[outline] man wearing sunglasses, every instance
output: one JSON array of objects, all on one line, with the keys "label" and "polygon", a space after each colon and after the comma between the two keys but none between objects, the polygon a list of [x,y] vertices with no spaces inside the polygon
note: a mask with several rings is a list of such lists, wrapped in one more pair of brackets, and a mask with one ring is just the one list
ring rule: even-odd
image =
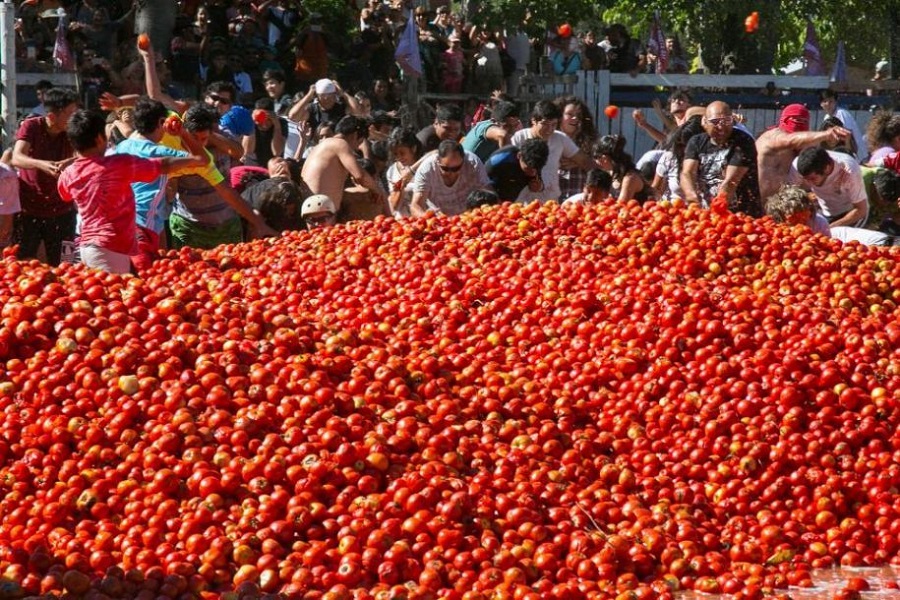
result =
[{"label": "man wearing sunglasses", "polygon": [[464,150],[460,143],[453,140],[444,140],[439,144],[437,152],[426,157],[417,170],[410,187],[413,193],[411,203],[411,215],[415,217],[424,215],[429,209],[442,214],[457,215],[465,211],[467,207],[466,199],[472,191],[480,189],[492,189],[483,163],[477,156]]},{"label": "man wearing sunglasses", "polygon": [[753,217],[763,217],[757,173],[757,152],[753,138],[747,133],[735,127],[735,119],[730,106],[724,102],[716,101],[708,105],[702,121],[704,132],[692,137],[686,146],[680,181],[686,201],[708,207],[714,197],[725,195],[731,212],[741,212]]},{"label": "man wearing sunglasses", "polygon": [[782,187],[787,181],[792,162],[803,149],[823,143],[838,143],[849,139],[852,132],[842,127],[834,127],[825,131],[809,131],[810,114],[808,109],[800,104],[790,104],[782,110],[777,126],[771,128],[760,135],[756,142],[760,195],[764,203]]},{"label": "man wearing sunglasses", "polygon": [[205,92],[204,100],[206,105],[215,110],[219,117],[219,131],[210,136],[209,145],[214,154],[217,168],[227,176],[232,164],[238,161],[243,157],[244,151],[241,140],[243,136],[252,133],[254,127],[251,114],[245,108],[234,103],[237,92],[235,88],[231,83],[223,81],[211,82]]}]

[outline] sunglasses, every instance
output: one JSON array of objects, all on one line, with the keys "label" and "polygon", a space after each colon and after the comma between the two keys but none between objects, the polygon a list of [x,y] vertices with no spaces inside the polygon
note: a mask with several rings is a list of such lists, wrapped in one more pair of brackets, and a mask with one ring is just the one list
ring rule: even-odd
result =
[{"label": "sunglasses", "polygon": [[447,173],[454,173],[458,172],[462,169],[463,165],[462,163],[454,167],[449,166],[438,163],[438,165],[441,171]]},{"label": "sunglasses", "polygon": [[733,116],[722,116],[724,117],[712,118],[707,118],[706,122],[714,126],[727,125],[731,125],[734,121]]},{"label": "sunglasses", "polygon": [[227,98],[215,94],[211,94],[207,96],[213,103],[231,104],[231,100]]}]

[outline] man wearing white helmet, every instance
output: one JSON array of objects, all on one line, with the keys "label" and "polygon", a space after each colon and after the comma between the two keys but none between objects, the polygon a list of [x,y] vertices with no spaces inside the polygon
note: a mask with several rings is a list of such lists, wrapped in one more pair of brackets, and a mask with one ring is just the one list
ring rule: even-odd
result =
[{"label": "man wearing white helmet", "polygon": [[301,215],[308,229],[312,230],[316,228],[332,225],[335,223],[336,215],[335,205],[327,195],[321,194],[316,194],[307,198],[303,203],[301,210]]}]

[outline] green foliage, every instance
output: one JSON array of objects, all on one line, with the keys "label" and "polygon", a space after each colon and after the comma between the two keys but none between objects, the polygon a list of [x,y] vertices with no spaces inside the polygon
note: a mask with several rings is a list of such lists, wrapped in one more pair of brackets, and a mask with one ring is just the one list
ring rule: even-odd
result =
[{"label": "green foliage", "polygon": [[529,32],[536,35],[548,29],[554,29],[561,24],[568,23],[575,25],[593,17],[593,22],[599,22],[599,13],[594,2],[587,0],[551,0],[547,2],[508,0],[493,0],[478,4],[477,13],[474,18],[475,22],[498,28],[513,27],[526,21]]},{"label": "green foliage", "polygon": [[323,30],[328,33],[337,41],[345,41],[349,38],[349,34],[355,30],[356,26],[355,19],[346,1],[342,0],[304,0],[303,5],[304,12],[308,15],[315,12],[322,15]]},{"label": "green foliage", "polygon": [[[619,22],[626,26],[634,37],[646,42],[655,10],[660,12],[664,30],[678,35],[690,59],[698,55],[709,72],[766,73],[782,68],[801,56],[806,33],[806,18],[811,18],[815,27],[826,68],[830,68],[839,41],[844,40],[848,65],[871,69],[876,61],[887,56],[891,11],[900,11],[900,0],[873,2],[866,0],[845,0],[838,6],[818,0],[601,0],[594,2],[579,0],[552,0],[546,3],[520,2],[513,0],[487,0],[479,4],[479,12],[489,26],[506,26],[520,22],[525,9],[531,10],[534,27],[555,26],[566,21],[583,27]],[[759,29],[752,33],[745,32],[744,19],[754,11],[759,12]]]}]

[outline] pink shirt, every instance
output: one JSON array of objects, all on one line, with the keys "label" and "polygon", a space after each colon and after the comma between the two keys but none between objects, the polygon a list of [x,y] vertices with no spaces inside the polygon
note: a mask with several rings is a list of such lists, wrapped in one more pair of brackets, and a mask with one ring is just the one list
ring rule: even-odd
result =
[{"label": "pink shirt", "polygon": [[95,157],[80,157],[60,175],[58,185],[60,195],[63,200],[75,202],[82,220],[80,241],[81,245],[93,245],[115,252],[131,255],[137,253],[136,232],[136,208],[131,182],[151,182],[161,175],[162,159],[146,159],[126,154]]}]

